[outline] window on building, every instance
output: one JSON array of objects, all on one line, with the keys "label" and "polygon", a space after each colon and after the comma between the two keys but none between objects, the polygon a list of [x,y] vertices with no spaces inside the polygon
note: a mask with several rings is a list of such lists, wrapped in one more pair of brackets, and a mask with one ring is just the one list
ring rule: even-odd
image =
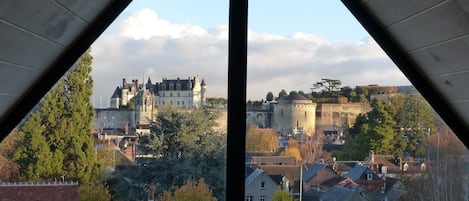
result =
[{"label": "window on building", "polygon": [[173,95],[171,91],[170,93],[170,97],[174,96]]},{"label": "window on building", "polygon": [[261,196],[260,199],[260,201],[265,201],[265,196]]},{"label": "window on building", "polygon": [[368,173],[367,176],[367,180],[370,181],[374,178],[373,177],[372,173]]},{"label": "window on building", "polygon": [[264,190],[265,188],[265,181],[262,181],[261,184],[261,190]]},{"label": "window on building", "polygon": [[253,201],[253,196],[246,196],[246,201]]}]

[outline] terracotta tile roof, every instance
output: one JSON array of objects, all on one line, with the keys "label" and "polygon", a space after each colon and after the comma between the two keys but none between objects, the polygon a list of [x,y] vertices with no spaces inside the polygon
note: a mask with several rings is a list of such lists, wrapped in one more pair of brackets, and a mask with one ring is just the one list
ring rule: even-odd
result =
[{"label": "terracotta tile roof", "polygon": [[62,200],[73,201],[79,201],[79,187],[77,182],[65,183],[51,183],[0,183],[0,200],[3,201],[29,200],[40,201]]}]

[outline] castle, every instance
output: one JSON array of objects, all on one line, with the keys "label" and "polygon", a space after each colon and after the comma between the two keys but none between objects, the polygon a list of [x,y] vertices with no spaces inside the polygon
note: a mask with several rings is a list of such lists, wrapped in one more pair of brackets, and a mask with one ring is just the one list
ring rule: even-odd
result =
[{"label": "castle", "polygon": [[301,135],[312,136],[319,131],[326,133],[333,133],[340,134],[354,124],[356,116],[367,112],[371,110],[369,103],[340,103],[340,101],[337,103],[315,102],[292,90],[289,95],[280,98],[276,101],[265,101],[261,107],[247,109],[246,122],[247,127],[255,125],[261,128],[272,128],[278,133],[283,136],[294,136]]},{"label": "castle", "polygon": [[157,106],[166,106],[170,105],[177,108],[196,108],[204,106],[206,103],[206,99],[205,95],[207,88],[204,79],[200,80],[198,76],[193,76],[186,79],[179,78],[170,80],[172,79],[163,78],[161,82],[152,83],[151,79],[149,77],[146,84],[140,83],[136,79],[128,83],[124,77],[122,82],[122,86],[118,86],[111,97],[111,108],[129,107],[129,102],[135,97],[141,96],[135,100],[134,106],[138,106],[145,110],[151,110],[150,102]]},{"label": "castle", "polygon": [[177,78],[173,79],[162,78],[162,82],[152,83],[150,77],[145,84],[138,81],[140,80],[132,80],[129,82],[124,78],[121,86],[117,86],[112,95],[110,101],[110,108],[104,109],[95,109],[96,113],[93,124],[98,133],[102,132],[103,130],[110,129],[116,134],[117,132],[125,135],[138,133],[139,134],[146,134],[150,133],[149,124],[155,120],[157,113],[157,108],[165,107],[169,106],[182,109],[186,108],[189,109],[202,107],[206,105],[206,96],[207,86],[204,80],[195,75],[186,79]]}]

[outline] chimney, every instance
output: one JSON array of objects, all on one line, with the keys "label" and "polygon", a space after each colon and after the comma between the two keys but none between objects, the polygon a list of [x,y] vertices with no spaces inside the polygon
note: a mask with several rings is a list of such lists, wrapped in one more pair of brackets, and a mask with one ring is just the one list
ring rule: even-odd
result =
[{"label": "chimney", "polygon": [[369,162],[374,162],[374,151],[373,150],[369,150],[369,154],[368,158]]},{"label": "chimney", "polygon": [[155,199],[155,194],[154,196],[155,192],[155,187],[151,186],[148,190],[148,201],[154,201]]}]

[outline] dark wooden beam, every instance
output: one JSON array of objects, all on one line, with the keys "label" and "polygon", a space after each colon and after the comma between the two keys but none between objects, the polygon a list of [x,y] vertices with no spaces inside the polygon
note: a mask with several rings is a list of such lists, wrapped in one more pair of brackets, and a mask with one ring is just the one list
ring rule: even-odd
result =
[{"label": "dark wooden beam", "polygon": [[246,124],[245,120],[246,116],[246,90],[247,68],[247,28],[248,0],[230,0],[229,17],[229,39],[228,62],[228,125],[227,148],[226,190],[226,201],[235,201],[244,200],[244,185],[245,143]]},{"label": "dark wooden beam", "polygon": [[[67,48],[65,50],[55,61],[28,90],[13,107],[12,106],[0,121],[0,140],[4,139],[22,120],[35,106],[41,99],[65,73],[105,30],[123,10],[127,7],[131,0],[114,0],[94,21],[90,23],[86,30]],[[22,54],[19,51],[18,54]]]},{"label": "dark wooden beam", "polygon": [[430,81],[428,80],[426,75],[422,72],[420,67],[411,59],[407,53],[382,26],[372,14],[364,6],[361,1],[355,0],[342,0],[343,3],[387,54],[391,59],[415,87],[429,103],[433,108],[443,119],[446,123],[466,146],[469,147],[469,129],[465,121],[462,119],[451,105]]}]

